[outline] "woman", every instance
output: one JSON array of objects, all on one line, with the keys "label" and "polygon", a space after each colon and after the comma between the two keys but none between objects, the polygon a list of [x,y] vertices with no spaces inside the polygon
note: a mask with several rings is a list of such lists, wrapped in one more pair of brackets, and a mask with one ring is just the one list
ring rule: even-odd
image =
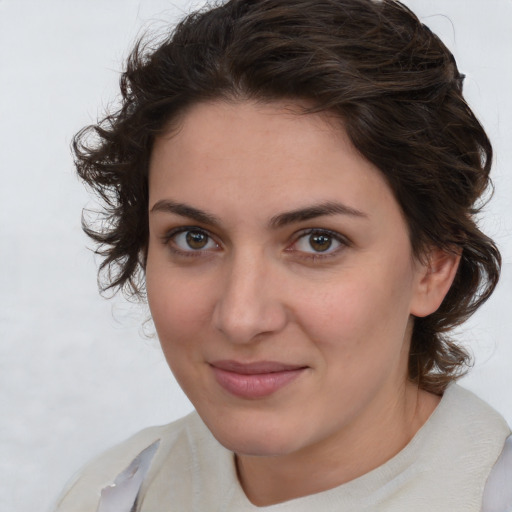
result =
[{"label": "woman", "polygon": [[78,173],[106,202],[105,224],[85,227],[104,257],[105,286],[146,297],[168,365],[198,412],[175,423],[143,432],[94,461],[63,495],[57,511],[256,510],[479,510],[483,507],[511,507],[510,430],[501,416],[454,382],[466,369],[469,356],[446,334],[472,314],[490,296],[499,278],[500,256],[494,244],[475,224],[476,204],[488,186],[492,152],[488,137],[462,97],[462,78],[448,49],[399,2],[388,0],[234,1],[188,16],[156,50],[139,44],[131,55],[121,83],[123,102],[120,111],[78,134],[74,144]]}]

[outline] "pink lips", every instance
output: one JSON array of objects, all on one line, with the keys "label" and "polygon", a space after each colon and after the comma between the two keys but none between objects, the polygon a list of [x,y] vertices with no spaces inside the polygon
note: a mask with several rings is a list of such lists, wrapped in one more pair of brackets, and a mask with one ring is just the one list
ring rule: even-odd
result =
[{"label": "pink lips", "polygon": [[269,361],[264,361],[247,364],[240,363],[235,361],[226,360],[224,361],[217,361],[210,363],[212,369],[215,377],[220,386],[233,395],[244,398],[260,398],[268,396],[274,393],[285,386],[299,376],[307,368],[302,366],[290,365]]}]

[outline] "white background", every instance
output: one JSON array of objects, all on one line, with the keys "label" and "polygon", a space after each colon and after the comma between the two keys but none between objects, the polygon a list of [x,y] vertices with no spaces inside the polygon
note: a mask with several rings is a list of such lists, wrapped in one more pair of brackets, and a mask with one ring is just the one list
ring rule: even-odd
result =
[{"label": "white background", "polygon": [[[191,410],[167,369],[155,339],[141,335],[147,309],[118,300],[108,302],[97,295],[94,257],[80,228],[81,208],[92,202],[74,175],[69,146],[72,135],[84,125],[93,122],[115,95],[121,63],[135,37],[146,28],[159,30],[191,7],[189,2],[169,2],[161,0],[0,0],[0,402],[0,511],[46,511],[66,481],[88,458],[145,426],[167,422]],[[496,192],[481,224],[498,242],[504,255],[503,279],[495,295],[467,325],[461,337],[476,354],[477,366],[463,383],[492,404],[512,423],[512,308],[512,143],[512,0],[408,0],[408,4],[437,32],[454,52],[466,80],[467,98],[491,136],[496,152],[494,175]],[[151,323],[143,328],[151,334]]]}]

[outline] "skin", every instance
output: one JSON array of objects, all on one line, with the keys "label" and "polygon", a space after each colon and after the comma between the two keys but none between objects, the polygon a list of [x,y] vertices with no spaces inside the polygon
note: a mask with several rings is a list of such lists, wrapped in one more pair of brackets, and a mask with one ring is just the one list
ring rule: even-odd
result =
[{"label": "skin", "polygon": [[[355,150],[339,123],[322,114],[298,115],[291,103],[218,102],[198,104],[185,114],[178,131],[157,138],[150,163],[149,188],[149,240],[146,272],[148,301],[165,356],[177,380],[214,436],[236,455],[239,480],[248,498],[256,505],[263,506],[332,488],[362,475],[390,459],[406,445],[434,410],[440,398],[420,390],[407,379],[407,361],[414,316],[424,316],[436,310],[451,285],[458,259],[433,248],[423,264],[413,257],[403,214],[382,174]],[[218,383],[212,363],[221,359],[245,363],[272,361],[301,368],[296,378],[270,395],[255,398],[236,396]]]}]

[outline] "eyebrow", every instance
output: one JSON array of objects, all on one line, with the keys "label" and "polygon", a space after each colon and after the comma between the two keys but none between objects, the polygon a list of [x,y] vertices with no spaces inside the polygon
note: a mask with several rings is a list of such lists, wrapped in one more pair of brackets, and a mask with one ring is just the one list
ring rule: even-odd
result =
[{"label": "eyebrow", "polygon": [[343,204],[343,203],[332,201],[322,203],[297,209],[291,211],[282,213],[272,217],[269,223],[270,227],[277,229],[290,224],[301,222],[323,216],[345,215],[362,218],[367,218],[367,215],[363,212]]},{"label": "eyebrow", "polygon": [[[324,216],[343,215],[347,215],[352,217],[367,218],[367,216],[364,212],[335,201],[329,201],[312,205],[281,213],[271,218],[269,222],[269,227],[273,229],[278,229],[288,225],[305,221]],[[150,212],[160,212],[169,213],[189,218],[203,224],[214,227],[218,227],[222,224],[219,218],[213,214],[196,208],[183,203],[179,203],[169,200],[160,200],[151,208]]]},{"label": "eyebrow", "polygon": [[214,227],[220,226],[221,222],[215,215],[182,203],[178,203],[170,200],[160,200],[155,203],[149,213],[157,212],[161,212],[175,214],[180,216],[189,218],[198,222],[204,224]]}]

